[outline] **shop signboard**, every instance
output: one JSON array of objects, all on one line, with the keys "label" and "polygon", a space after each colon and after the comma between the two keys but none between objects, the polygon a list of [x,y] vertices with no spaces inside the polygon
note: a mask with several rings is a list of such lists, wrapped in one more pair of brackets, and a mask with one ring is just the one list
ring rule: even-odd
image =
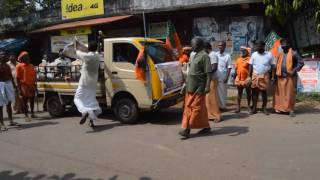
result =
[{"label": "shop signboard", "polygon": [[304,93],[319,92],[320,92],[320,72],[319,67],[320,69],[320,65],[319,61],[307,61],[306,60],[305,65],[298,74],[298,92]]},{"label": "shop signboard", "polygon": [[[65,46],[71,43],[73,43],[75,36],[69,35],[71,36],[51,36],[51,52],[54,53],[58,53],[60,49],[64,49]],[[76,36],[78,40],[84,44],[88,45],[88,35],[80,35]]]},{"label": "shop signboard", "polygon": [[104,0],[86,0],[88,1],[80,0],[61,0],[61,9],[62,19],[70,19],[86,17],[91,16],[99,15],[103,15],[104,13]]},{"label": "shop signboard", "polygon": [[149,26],[149,37],[152,38],[165,38],[167,37],[168,27],[168,22],[160,22],[158,23],[150,23]]},{"label": "shop signboard", "polygon": [[184,81],[182,72],[182,68],[179,62],[177,61],[173,62],[171,62],[158,64],[157,63],[156,68],[160,77],[160,79],[162,83],[163,95],[166,95],[181,89],[180,88],[183,86]]},{"label": "shop signboard", "polygon": [[80,35],[87,34],[91,34],[92,32],[90,27],[79,27],[77,28],[72,29],[60,30],[60,32],[61,36],[74,35]]}]

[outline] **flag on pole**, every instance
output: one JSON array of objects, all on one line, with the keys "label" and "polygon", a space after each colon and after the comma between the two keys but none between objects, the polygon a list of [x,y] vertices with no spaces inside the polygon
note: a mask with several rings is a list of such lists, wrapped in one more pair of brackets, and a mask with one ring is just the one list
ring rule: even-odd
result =
[{"label": "flag on pole", "polygon": [[177,32],[172,22],[170,21],[168,21],[168,29],[166,41],[166,45],[171,48],[176,50],[177,51],[178,59],[181,55],[182,57],[182,51],[183,53],[181,42]]},{"label": "flag on pole", "polygon": [[281,51],[282,50],[281,47],[281,42],[280,44],[281,39],[279,39],[275,41],[271,49],[272,50],[270,50],[274,57],[277,57]]},{"label": "flag on pole", "polygon": [[270,51],[273,55],[275,57],[280,53],[281,49],[281,44],[280,42],[281,38],[278,34],[273,31],[271,32],[270,32],[266,39],[266,50]]}]

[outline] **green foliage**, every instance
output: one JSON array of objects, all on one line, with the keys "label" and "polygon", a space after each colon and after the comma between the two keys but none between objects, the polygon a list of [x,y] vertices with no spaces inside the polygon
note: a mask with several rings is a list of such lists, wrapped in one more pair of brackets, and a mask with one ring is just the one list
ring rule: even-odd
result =
[{"label": "green foliage", "polygon": [[318,93],[308,93],[306,94],[298,94],[296,98],[297,102],[309,102],[313,101],[320,102],[320,94]]},{"label": "green foliage", "polygon": [[51,10],[55,9],[60,8],[61,1],[59,0],[0,0],[0,18],[11,17],[24,16],[35,11],[40,10]]},{"label": "green foliage", "polygon": [[11,17],[23,16],[27,14],[29,11],[31,7],[23,0],[1,0],[0,3],[0,18]]},{"label": "green foliage", "polygon": [[37,7],[43,10],[47,10],[60,8],[61,4],[61,0],[28,0],[29,2],[35,4],[33,5],[37,5]]},{"label": "green foliage", "polygon": [[265,0],[263,1],[266,6],[265,13],[267,16],[274,17],[281,23],[283,24],[293,15],[299,12],[302,12],[314,18],[315,24],[318,32],[320,32],[320,0]]}]

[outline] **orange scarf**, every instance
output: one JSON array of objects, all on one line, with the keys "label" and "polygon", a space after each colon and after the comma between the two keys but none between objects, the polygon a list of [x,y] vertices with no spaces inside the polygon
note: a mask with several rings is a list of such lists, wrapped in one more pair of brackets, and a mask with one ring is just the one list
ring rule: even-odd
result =
[{"label": "orange scarf", "polygon": [[[287,52],[286,62],[286,66],[287,72],[292,72],[293,68],[293,57],[292,50],[290,47],[288,54]],[[277,76],[281,76],[282,74],[282,65],[284,53],[282,52],[278,55],[277,59],[276,68],[276,74]]]}]

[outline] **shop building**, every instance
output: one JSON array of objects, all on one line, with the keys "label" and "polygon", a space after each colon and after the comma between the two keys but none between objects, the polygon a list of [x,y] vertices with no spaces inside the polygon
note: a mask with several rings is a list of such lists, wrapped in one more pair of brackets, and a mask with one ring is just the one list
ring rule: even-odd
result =
[{"label": "shop building", "polygon": [[[145,15],[147,36],[160,39],[165,39],[167,35],[168,20],[172,22],[176,29],[183,45],[189,45],[191,38],[195,36],[200,36],[208,40],[214,45],[223,40],[227,42],[227,50],[235,56],[239,54],[240,46],[244,45],[252,47],[255,40],[263,40],[271,30],[272,24],[270,20],[264,16],[264,7],[261,0],[237,0],[233,1],[219,0],[204,0],[198,1],[192,0],[188,1],[174,0],[154,0],[150,1],[144,0],[121,0],[119,1],[105,1],[103,14],[94,16],[66,19],[62,7],[61,20],[53,23],[44,27],[34,28],[28,32],[28,36],[40,49],[37,51],[41,54],[46,54],[51,59],[55,58],[58,49],[70,41],[74,35],[78,36],[85,42],[96,39],[99,31],[103,31],[105,37],[117,37],[144,36],[143,11]],[[38,60],[42,56],[37,56]]]},{"label": "shop building", "polygon": [[[19,23],[12,23],[8,29],[1,29],[2,32],[6,32],[7,36],[12,37],[24,36],[29,39],[32,54],[38,63],[41,59],[42,55],[46,53],[49,59],[54,59],[57,55],[57,50],[62,47],[72,39],[76,35],[85,42],[96,39],[99,31],[103,31],[105,37],[117,37],[144,36],[143,11],[145,15],[147,36],[165,40],[167,33],[168,21],[172,22],[176,29],[183,45],[188,45],[192,37],[196,36],[200,36],[210,41],[214,45],[219,41],[223,40],[227,42],[227,51],[233,54],[234,59],[239,53],[239,49],[241,45],[252,47],[255,40],[263,40],[272,30],[277,32],[281,37],[289,37],[293,43],[293,45],[303,53],[318,56],[317,48],[319,52],[319,35],[312,28],[312,22],[303,16],[287,26],[287,29],[282,29],[271,19],[264,16],[264,6],[261,0],[190,0],[186,1],[178,0],[116,0],[118,1],[95,0],[90,3],[86,1],[76,1],[62,0],[61,9],[50,10],[50,13],[44,12],[38,12],[29,17],[19,18]],[[83,10],[85,6],[92,7],[93,11],[87,12]],[[15,24],[19,24],[18,28],[12,27]]]}]

